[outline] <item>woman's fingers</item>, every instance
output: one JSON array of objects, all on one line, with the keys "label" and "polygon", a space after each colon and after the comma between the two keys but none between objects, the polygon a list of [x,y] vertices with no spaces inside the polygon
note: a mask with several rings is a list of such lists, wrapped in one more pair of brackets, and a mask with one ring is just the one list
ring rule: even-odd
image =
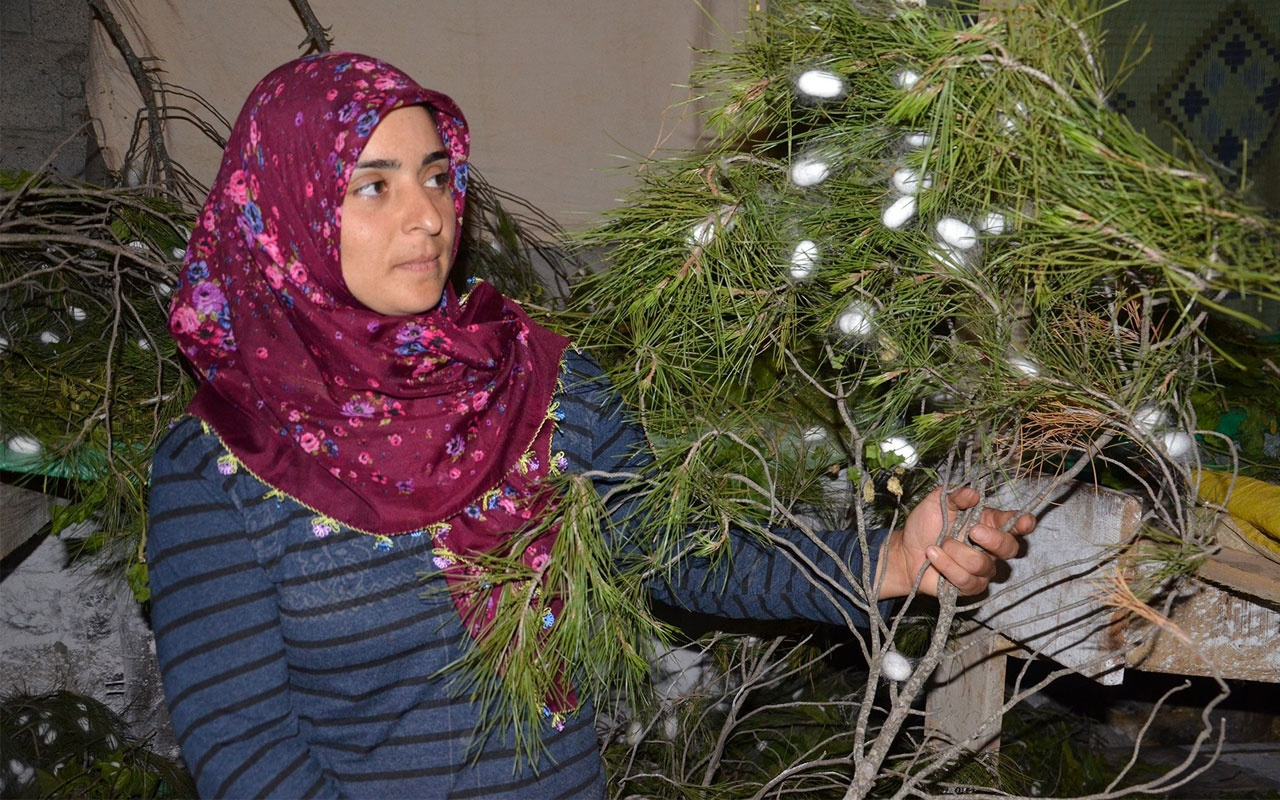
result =
[{"label": "woman's fingers", "polygon": [[1017,555],[1020,548],[1019,541],[1013,534],[1006,532],[1000,527],[993,527],[986,525],[975,525],[970,531],[970,541],[995,557],[1001,559],[1008,559]]},{"label": "woman's fingers", "polygon": [[931,547],[927,553],[933,568],[945,579],[956,587],[962,595],[971,595],[980,593],[985,590],[990,580],[996,573],[996,559],[987,553],[953,539],[943,543],[941,547]]},{"label": "woman's fingers", "polygon": [[[993,528],[1003,530],[1008,529],[1019,535],[1029,533],[1034,529],[1036,520],[1031,514],[1021,514],[1017,511],[988,509],[983,513],[983,523]],[[1016,523],[1010,527],[1009,522],[1017,518]]]}]

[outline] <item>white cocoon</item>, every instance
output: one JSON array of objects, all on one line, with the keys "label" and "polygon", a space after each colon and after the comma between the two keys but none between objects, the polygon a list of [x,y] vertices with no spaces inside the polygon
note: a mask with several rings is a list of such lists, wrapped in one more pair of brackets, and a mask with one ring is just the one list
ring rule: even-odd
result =
[{"label": "white cocoon", "polygon": [[1188,434],[1182,431],[1168,431],[1162,435],[1162,443],[1166,452],[1170,457],[1179,458],[1188,455],[1193,449],[1195,445],[1194,439]]},{"label": "white cocoon", "polygon": [[993,235],[999,235],[1004,233],[1007,226],[1007,222],[1005,217],[1001,212],[991,211],[985,215],[979,226],[982,233]]},{"label": "white cocoon", "polygon": [[922,190],[932,188],[933,184],[932,176],[928,174],[922,176],[919,170],[908,167],[903,167],[893,171],[892,180],[894,188],[902,194],[913,195],[918,193]]},{"label": "white cocoon", "polygon": [[1041,374],[1039,366],[1029,359],[1019,356],[1013,356],[1008,358],[1008,363],[1013,367],[1029,377],[1037,377]]},{"label": "white cocoon", "polygon": [[968,250],[975,246],[978,241],[977,232],[973,227],[958,219],[950,217],[946,217],[937,222],[935,228],[941,240],[951,247],[960,250]]},{"label": "white cocoon", "polygon": [[837,326],[840,332],[847,336],[864,337],[871,333],[873,329],[872,321],[873,311],[867,304],[860,302],[854,302],[840,314],[837,320]]},{"label": "white cocoon", "polygon": [[917,148],[922,148],[928,146],[932,141],[932,137],[927,133],[920,131],[915,131],[905,135],[903,141],[908,147]]},{"label": "white cocoon", "polygon": [[811,158],[803,158],[793,164],[790,170],[790,178],[793,184],[799,187],[809,187],[822,183],[830,176],[830,166],[823,161]]},{"label": "white cocoon", "polygon": [[921,75],[907,68],[896,73],[893,77],[893,84],[896,88],[905,90],[910,89],[916,85],[920,80]]},{"label": "white cocoon", "polygon": [[938,247],[930,248],[929,255],[939,264],[955,270],[962,270],[966,268],[966,262],[962,252],[944,242],[940,242]]},{"label": "white cocoon", "polygon": [[804,72],[796,79],[796,88],[800,93],[809,97],[820,99],[832,99],[840,96],[845,90],[844,81],[834,73],[824,70],[813,69]]},{"label": "white cocoon", "polygon": [[686,241],[689,246],[705,246],[713,240],[719,228],[723,227],[727,230],[732,225],[734,206],[728,205],[718,212],[710,214],[701,222],[694,225]]},{"label": "white cocoon", "polygon": [[896,455],[903,459],[902,466],[908,469],[913,468],[918,462],[918,455],[914,447],[905,439],[901,437],[890,437],[880,443],[879,447],[883,453]]},{"label": "white cocoon", "polygon": [[882,669],[886,678],[895,681],[904,681],[910,677],[912,670],[909,660],[899,652],[895,650],[890,650],[884,654],[882,662]]},{"label": "white cocoon", "polygon": [[38,440],[31,436],[21,434],[10,437],[6,443],[7,450],[19,455],[35,455],[41,452],[42,446]]},{"label": "white cocoon", "polygon": [[916,208],[916,198],[912,195],[904,195],[886,207],[882,215],[882,222],[888,229],[900,229],[914,216]]},{"label": "white cocoon", "polygon": [[1145,434],[1150,434],[1161,428],[1167,427],[1169,423],[1169,417],[1166,411],[1155,405],[1144,405],[1135,411],[1132,421],[1135,428]]},{"label": "white cocoon", "polygon": [[814,241],[806,239],[798,243],[793,250],[790,259],[791,263],[790,274],[794,280],[803,280],[810,276],[820,260],[819,247]]}]

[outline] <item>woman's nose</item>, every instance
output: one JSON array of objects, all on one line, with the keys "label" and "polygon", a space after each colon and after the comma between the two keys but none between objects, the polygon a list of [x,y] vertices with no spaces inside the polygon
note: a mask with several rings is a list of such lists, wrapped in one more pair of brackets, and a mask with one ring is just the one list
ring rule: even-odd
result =
[{"label": "woman's nose", "polygon": [[423,230],[430,235],[437,235],[443,228],[443,215],[435,202],[430,190],[425,187],[417,187],[416,191],[412,191],[405,214],[406,227],[410,230]]}]

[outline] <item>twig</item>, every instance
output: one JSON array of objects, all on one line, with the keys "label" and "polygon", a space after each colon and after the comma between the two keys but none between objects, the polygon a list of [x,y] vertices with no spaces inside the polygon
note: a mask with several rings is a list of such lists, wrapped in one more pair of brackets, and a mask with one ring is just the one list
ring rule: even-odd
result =
[{"label": "twig", "polygon": [[173,167],[164,143],[162,122],[153,81],[142,61],[135,53],[124,32],[104,0],[87,0],[124,59],[142,98],[146,110],[149,134],[147,144],[148,151],[155,157],[157,167],[161,172],[164,185],[172,191],[176,191],[177,183]]},{"label": "twig", "polygon": [[333,43],[329,33],[332,28],[322,26],[313,12],[307,0],[291,0],[292,5],[303,23],[307,33],[307,37],[299,43],[299,47],[308,46],[304,52],[308,54],[314,52],[324,53],[330,51]]}]

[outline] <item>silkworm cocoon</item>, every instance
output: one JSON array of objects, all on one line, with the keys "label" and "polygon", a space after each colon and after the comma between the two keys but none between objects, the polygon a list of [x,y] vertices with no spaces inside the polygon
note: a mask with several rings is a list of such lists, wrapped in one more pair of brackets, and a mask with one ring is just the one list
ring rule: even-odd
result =
[{"label": "silkworm cocoon", "polygon": [[802,158],[791,166],[789,175],[792,183],[798,187],[808,187],[820,184],[830,176],[831,168],[829,164],[816,158]]},{"label": "silkworm cocoon", "polygon": [[67,308],[69,315],[74,322],[83,322],[87,317],[87,312],[81,308],[73,306]]},{"label": "silkworm cocoon", "polygon": [[1019,356],[1012,356],[1007,359],[1008,364],[1021,372],[1028,377],[1038,377],[1040,374],[1040,367],[1035,363],[1029,359]]},{"label": "silkworm cocoon", "polygon": [[887,651],[882,660],[882,669],[886,678],[895,681],[904,681],[910,677],[912,670],[909,660],[899,652],[895,650]]},{"label": "silkworm cocoon", "polygon": [[819,426],[814,426],[805,430],[802,435],[803,440],[808,443],[819,443],[824,442],[828,439],[828,435],[825,429]]},{"label": "silkworm cocoon", "polygon": [[721,210],[708,215],[706,219],[694,225],[685,242],[690,246],[706,246],[713,240],[719,229],[723,228],[727,230],[732,224],[734,213],[734,206],[727,206]]},{"label": "silkworm cocoon", "polygon": [[1170,457],[1179,458],[1188,455],[1193,449],[1195,445],[1194,439],[1188,434],[1182,431],[1168,431],[1162,435],[1161,442],[1166,452]]},{"label": "silkworm cocoon", "polygon": [[704,246],[710,243],[714,237],[716,222],[713,220],[705,220],[694,225],[686,241],[691,246]]},{"label": "silkworm cocoon", "polygon": [[840,315],[837,320],[837,329],[846,336],[857,337],[864,337],[870,334],[873,330],[872,318],[874,313],[872,308],[861,302],[853,302]]},{"label": "silkworm cocoon", "polygon": [[42,344],[49,345],[57,344],[61,342],[61,336],[55,332],[46,330],[39,335],[39,340]]},{"label": "silkworm cocoon", "polygon": [[977,232],[973,227],[958,219],[951,217],[946,217],[937,222],[935,228],[940,239],[949,246],[961,251],[973,248],[978,243]]},{"label": "silkworm cocoon", "polygon": [[940,265],[956,270],[963,270],[967,268],[968,264],[963,253],[959,250],[941,241],[937,247],[929,249],[929,256]]},{"label": "silkworm cocoon", "polygon": [[914,447],[905,439],[901,437],[890,437],[879,444],[880,449],[883,453],[896,455],[902,459],[902,466],[908,469],[913,468],[918,462],[918,455]]},{"label": "silkworm cocoon", "polygon": [[912,195],[903,195],[886,207],[882,215],[882,222],[889,229],[900,229],[914,216],[916,209],[916,198]]},{"label": "silkworm cocoon", "polygon": [[795,280],[803,280],[810,277],[820,260],[819,246],[813,241],[807,239],[799,242],[794,248],[790,257],[790,275]]},{"label": "silkworm cocoon", "polygon": [[42,449],[42,445],[38,440],[31,436],[21,434],[10,437],[6,442],[6,446],[8,450],[16,454],[26,456],[39,454]]},{"label": "silkworm cocoon", "polygon": [[893,84],[896,88],[901,89],[908,90],[915,86],[920,80],[921,76],[913,70],[905,69],[894,74],[893,79]]},{"label": "silkworm cocoon", "polygon": [[1150,434],[1161,428],[1167,427],[1169,423],[1169,416],[1166,411],[1155,405],[1144,405],[1135,411],[1132,421],[1135,428],[1145,434]]},{"label": "silkworm cocoon", "polygon": [[930,174],[921,175],[919,170],[908,167],[903,167],[894,171],[892,178],[893,187],[902,194],[913,195],[923,190],[933,188],[933,179]]},{"label": "silkworm cocoon", "polygon": [[808,97],[818,99],[833,99],[845,94],[845,85],[843,79],[834,73],[826,70],[812,69],[806,71],[799,75],[796,81],[796,88],[799,93]]},{"label": "silkworm cocoon", "polygon": [[985,215],[979,225],[979,228],[982,233],[993,235],[999,235],[1004,233],[1007,228],[1007,220],[1003,213],[992,211]]},{"label": "silkworm cocoon", "polygon": [[932,143],[932,137],[928,134],[922,131],[915,131],[905,135],[902,142],[907,146],[913,148],[922,148],[926,147]]}]

